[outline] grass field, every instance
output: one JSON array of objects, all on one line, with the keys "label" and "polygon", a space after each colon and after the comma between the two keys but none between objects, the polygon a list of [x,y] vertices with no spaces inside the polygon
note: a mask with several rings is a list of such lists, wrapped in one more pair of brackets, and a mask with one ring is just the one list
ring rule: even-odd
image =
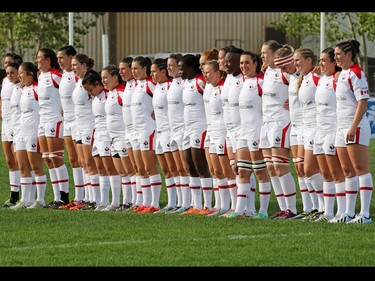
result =
[{"label": "grass field", "polygon": [[[364,267],[369,268],[375,266],[375,224],[367,225],[333,224],[295,221],[254,220],[244,218],[233,220],[217,217],[188,216],[159,214],[140,214],[117,212],[67,211],[43,209],[12,211],[8,209],[0,209],[1,228],[0,233],[0,266],[8,267],[193,267],[303,267],[307,269],[314,267],[338,267],[343,268]],[[9,197],[9,184],[8,171],[2,150],[0,148],[0,204]],[[375,139],[372,138],[370,147],[371,171],[375,174]],[[269,210],[269,214],[275,213],[278,205],[272,193]],[[52,189],[49,184],[46,195],[46,202],[52,201]],[[163,188],[160,205],[166,205],[166,192]],[[375,203],[373,198],[370,213],[375,217]],[[301,198],[297,192],[298,211],[301,209]],[[73,186],[71,188],[71,199],[74,195]],[[359,195],[357,208],[359,212]]]}]

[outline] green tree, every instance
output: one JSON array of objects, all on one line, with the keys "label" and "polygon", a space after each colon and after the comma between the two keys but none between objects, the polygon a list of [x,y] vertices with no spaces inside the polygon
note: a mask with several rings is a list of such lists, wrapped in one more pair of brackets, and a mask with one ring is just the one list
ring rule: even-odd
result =
[{"label": "green tree", "polygon": [[[55,13],[32,12],[26,13],[22,12],[4,12],[0,14],[0,50],[3,54],[7,52],[14,52],[22,56],[30,50],[34,51],[44,47],[56,49],[69,43],[69,17],[67,12]],[[78,48],[82,47],[82,36],[88,33],[90,27],[95,26],[98,17],[105,13],[92,13],[92,16],[84,20],[81,13],[74,13],[74,45]]]},{"label": "green tree", "polygon": [[[371,12],[347,12],[345,13],[325,13],[326,20],[325,21],[325,40],[327,46],[332,46],[341,41],[351,39],[355,39],[360,42],[361,54],[362,55],[359,59],[359,63],[367,76],[368,72],[368,67],[367,42],[375,40],[375,13]],[[320,21],[321,13],[317,12],[306,13],[283,13],[279,22],[273,22],[271,23],[275,28],[284,32],[289,36],[296,37],[303,39],[309,36],[320,36]]]}]

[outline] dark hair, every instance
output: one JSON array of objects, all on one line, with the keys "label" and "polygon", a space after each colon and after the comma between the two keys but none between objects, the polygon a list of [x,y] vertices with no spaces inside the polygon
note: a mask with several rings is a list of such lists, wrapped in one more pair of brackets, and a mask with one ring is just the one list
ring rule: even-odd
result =
[{"label": "dark hair", "polygon": [[137,56],[133,61],[138,63],[142,68],[146,67],[146,75],[149,76],[150,76],[151,72],[151,67],[152,63],[150,58],[149,57]]},{"label": "dark hair", "polygon": [[52,49],[46,48],[42,48],[38,51],[43,53],[45,58],[49,58],[51,63],[50,62],[51,68],[54,68],[60,70],[60,68],[56,54]]},{"label": "dark hair", "polygon": [[251,59],[253,63],[257,62],[256,68],[255,70],[257,74],[261,72],[262,61],[259,55],[256,54],[250,51],[245,51],[240,55],[243,56],[241,55],[246,55],[250,56]]},{"label": "dark hair", "polygon": [[199,67],[199,59],[200,55],[198,55],[188,54],[183,56],[180,62],[181,62],[187,66],[192,68],[195,73],[196,74],[200,74],[202,73]]},{"label": "dark hair", "polygon": [[8,67],[12,67],[18,70],[18,69],[20,65],[21,64],[15,61],[10,63],[6,66]]},{"label": "dark hair", "polygon": [[152,64],[155,64],[159,70],[164,70],[162,69],[166,70],[166,74],[167,78],[171,78],[170,77],[167,70],[167,58],[156,58],[153,62]]},{"label": "dark hair", "polygon": [[360,43],[356,40],[353,39],[353,40],[344,41],[337,44],[335,47],[339,48],[346,54],[349,52],[353,53],[352,54],[352,61],[355,63],[357,63],[357,57],[360,53],[360,48],[359,50]]},{"label": "dark hair", "polygon": [[[329,47],[325,49],[321,52],[327,54],[329,56],[330,62],[335,62],[334,53],[334,48],[330,47]],[[336,63],[335,68],[336,73],[337,71],[341,71],[342,69],[341,67],[337,66],[337,65]]]},{"label": "dark hair", "polygon": [[133,61],[133,58],[128,56],[129,57],[124,57],[120,62],[127,64],[130,69],[131,67],[131,65]]},{"label": "dark hair", "polygon": [[117,76],[118,82],[120,84],[125,82],[123,81],[121,76],[119,72],[119,70],[115,65],[111,64],[112,65],[109,65],[103,68],[102,70],[103,72],[103,70],[108,71],[111,76]]},{"label": "dark hair", "polygon": [[22,57],[17,54],[13,52],[12,53],[8,53],[4,56],[7,57],[11,57],[13,60],[14,61],[19,63],[20,65],[23,61]]},{"label": "dark hair", "polygon": [[67,45],[65,46],[60,48],[58,51],[62,51],[66,53],[65,54],[69,56],[73,56],[77,54],[77,53],[76,49],[72,46],[71,45]]},{"label": "dark hair", "polygon": [[228,48],[228,52],[232,53],[241,54],[245,51],[244,50],[233,45],[230,45]]},{"label": "dark hair", "polygon": [[102,82],[101,76],[94,70],[90,69],[85,75],[83,79],[82,80],[82,85],[87,85],[85,84],[92,85],[96,85],[96,83],[98,83],[104,87],[103,83]]},{"label": "dark hair", "polygon": [[37,66],[33,63],[29,62],[25,62],[21,63],[20,67],[22,67],[27,74],[28,74],[32,73],[33,79],[34,81],[38,81],[38,70]]}]

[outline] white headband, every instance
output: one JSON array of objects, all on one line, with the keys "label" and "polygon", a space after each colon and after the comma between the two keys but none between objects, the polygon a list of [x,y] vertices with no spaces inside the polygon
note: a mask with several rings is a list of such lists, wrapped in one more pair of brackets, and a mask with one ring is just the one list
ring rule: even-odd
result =
[{"label": "white headband", "polygon": [[289,64],[293,62],[294,58],[293,57],[293,53],[289,55],[288,56],[275,59],[274,58],[274,62],[277,67],[281,67]]}]

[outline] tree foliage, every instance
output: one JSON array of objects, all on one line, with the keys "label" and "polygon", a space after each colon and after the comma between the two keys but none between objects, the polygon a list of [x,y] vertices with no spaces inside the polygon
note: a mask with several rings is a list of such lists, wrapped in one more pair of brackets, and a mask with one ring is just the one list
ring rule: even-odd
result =
[{"label": "tree foliage", "polygon": [[[3,54],[7,52],[14,52],[22,56],[27,52],[31,50],[37,50],[44,47],[56,49],[69,43],[69,13],[65,12],[48,13],[38,12],[4,12],[0,14],[0,49]],[[74,45],[78,48],[82,47],[82,36],[88,33],[90,27],[95,26],[98,17],[105,13],[92,13],[92,18],[83,20],[82,13],[74,13]]]},{"label": "tree foliage", "polygon": [[[361,52],[362,56],[359,61],[366,74],[367,72],[367,42],[375,40],[375,13],[371,12],[346,12],[344,13],[325,13],[325,40],[327,46],[333,46],[339,42],[344,40],[355,39],[360,42]],[[289,36],[296,37],[303,39],[309,36],[320,36],[320,21],[321,13],[317,12],[306,13],[283,13],[279,22],[273,22],[271,23],[275,28],[284,32]]]}]

